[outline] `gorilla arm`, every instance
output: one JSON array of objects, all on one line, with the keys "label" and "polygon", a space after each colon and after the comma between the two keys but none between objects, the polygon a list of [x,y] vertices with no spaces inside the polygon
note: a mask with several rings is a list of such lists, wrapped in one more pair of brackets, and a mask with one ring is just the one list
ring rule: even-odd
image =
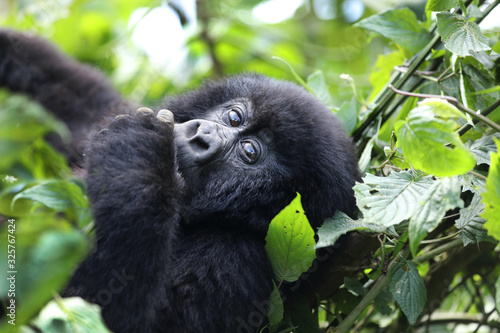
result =
[{"label": "gorilla arm", "polygon": [[88,66],[78,63],[60,52],[51,44],[40,38],[26,34],[0,28],[0,87],[5,87],[14,92],[19,92],[28,94],[66,123],[72,132],[72,142],[70,146],[64,145],[56,138],[50,138],[51,143],[66,154],[72,164],[80,165],[82,161],[82,150],[81,145],[92,125],[98,122],[103,115],[111,110],[122,110],[129,105],[111,86],[108,81],[102,74]]},{"label": "gorilla arm", "polygon": [[97,242],[97,248],[77,269],[64,296],[80,296],[102,306],[104,319],[116,332],[153,332],[158,322],[157,311],[162,305],[165,293],[164,287],[167,277],[167,269],[171,256],[173,238],[180,216],[181,185],[175,169],[173,134],[173,116],[168,110],[160,111],[157,118],[150,109],[139,109],[135,115],[124,115],[116,118],[93,138],[87,153],[86,161],[88,192],[93,209]]}]

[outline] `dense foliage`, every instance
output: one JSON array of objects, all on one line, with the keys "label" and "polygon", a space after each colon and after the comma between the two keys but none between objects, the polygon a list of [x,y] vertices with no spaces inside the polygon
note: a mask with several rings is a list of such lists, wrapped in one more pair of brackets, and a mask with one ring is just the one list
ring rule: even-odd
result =
[{"label": "dense foliage", "polygon": [[[140,21],[129,21],[141,6],[143,19],[160,4],[147,0],[98,2],[85,0],[60,2],[51,7],[32,0],[12,4],[0,14],[1,25],[34,31],[55,41],[66,53],[105,70],[124,94],[147,106],[163,96],[199,82],[203,77],[214,77],[244,71],[255,71],[301,83],[339,116],[359,149],[363,182],[354,187],[360,214],[356,221],[340,213],[325,222],[318,232],[317,243],[300,203],[300,195],[271,222],[266,248],[276,274],[276,288],[270,300],[269,327],[270,331],[321,332],[404,332],[497,332],[500,328],[500,152],[499,28],[480,28],[500,1],[429,0],[410,7],[384,8],[385,1],[368,2],[362,19],[353,24],[346,1],[333,1],[332,17],[324,18],[315,6],[322,1],[313,1],[296,9],[294,18],[270,25],[250,18],[261,1],[198,1],[197,25],[188,15],[181,20],[186,38],[178,52],[186,54],[177,71],[156,63],[131,42],[134,29],[139,29]],[[0,92],[0,214],[4,216],[0,237],[1,259],[0,300],[9,315],[9,271],[15,271],[16,326],[9,325],[7,316],[0,325],[0,331],[15,330],[30,323],[45,332],[68,331],[106,332],[96,307],[76,298],[62,300],[57,294],[69,277],[72,268],[86,255],[92,239],[92,220],[83,182],[72,174],[63,159],[42,138],[52,131],[66,139],[69,135],[63,125],[25,97]],[[316,249],[329,248],[350,230],[376,242],[376,248],[366,247],[367,264],[336,271],[344,283],[312,308],[303,300],[283,304],[279,289],[296,280],[311,266]],[[161,39],[164,31],[153,37]]]}]

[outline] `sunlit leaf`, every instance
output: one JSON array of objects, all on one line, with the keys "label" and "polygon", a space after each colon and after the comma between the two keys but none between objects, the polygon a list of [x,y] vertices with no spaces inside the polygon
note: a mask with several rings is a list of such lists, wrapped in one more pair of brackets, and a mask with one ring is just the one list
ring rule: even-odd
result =
[{"label": "sunlit leaf", "polygon": [[368,223],[373,223],[385,226],[395,225],[406,219],[410,218],[414,213],[420,202],[422,197],[429,187],[434,183],[430,176],[424,177],[414,177],[412,172],[393,172],[387,177],[378,177],[368,174],[363,179],[364,183],[357,183],[354,188],[357,203],[363,214],[364,220]]},{"label": "sunlit leaf", "polygon": [[101,310],[99,306],[88,302],[78,297],[72,297],[63,299],[51,300],[31,323],[43,332],[83,332],[110,333],[103,321],[101,315]]},{"label": "sunlit leaf", "polygon": [[426,6],[425,10],[428,11],[445,11],[449,10],[453,8],[457,5],[458,1],[459,0],[428,0]]},{"label": "sunlit leaf", "polygon": [[487,220],[483,227],[488,230],[488,234],[500,241],[500,167],[500,140],[495,138],[494,140],[497,146],[497,152],[490,154],[491,162],[488,176],[486,184],[486,191],[482,194],[483,202],[485,207],[484,211],[480,216]]},{"label": "sunlit leaf", "polygon": [[271,221],[266,238],[266,243],[265,248],[272,265],[277,281],[287,281],[292,282],[298,279],[300,275],[310,267],[315,257],[315,245],[314,232],[309,223],[302,207],[300,193],[297,197],[277,215]]},{"label": "sunlit leaf", "polygon": [[433,107],[430,105],[424,105],[416,108],[411,111],[406,121],[398,121],[395,126],[398,142],[402,149],[406,160],[415,168],[438,176],[448,176],[459,175],[469,171],[476,165],[475,159],[471,152],[464,145],[455,131],[456,123],[452,120],[441,119],[434,116]]}]

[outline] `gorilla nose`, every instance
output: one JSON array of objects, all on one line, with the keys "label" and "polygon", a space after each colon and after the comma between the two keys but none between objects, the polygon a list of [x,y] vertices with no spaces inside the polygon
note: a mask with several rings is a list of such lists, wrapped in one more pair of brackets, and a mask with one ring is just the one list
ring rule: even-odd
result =
[{"label": "gorilla nose", "polygon": [[217,124],[213,122],[205,120],[192,120],[187,122],[175,125],[175,132],[177,145],[181,146],[185,153],[189,154],[194,162],[199,164],[208,162],[214,158],[218,152],[222,150],[223,144],[222,140],[218,132]]}]

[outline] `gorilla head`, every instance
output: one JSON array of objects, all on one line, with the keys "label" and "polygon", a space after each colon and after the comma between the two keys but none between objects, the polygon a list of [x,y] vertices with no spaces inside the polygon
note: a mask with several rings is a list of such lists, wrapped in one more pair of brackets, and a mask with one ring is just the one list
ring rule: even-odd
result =
[{"label": "gorilla head", "polygon": [[305,210],[311,223],[316,226],[338,209],[350,214],[355,206],[352,187],[359,176],[352,145],[334,114],[302,88],[290,83],[277,81],[258,75],[242,75],[206,84],[202,88],[169,101],[166,106],[175,114],[175,127],[178,167],[188,187],[188,209],[185,213],[191,223],[228,223],[241,227],[246,225],[265,231],[271,218],[292,200],[297,192],[301,194]]}]

